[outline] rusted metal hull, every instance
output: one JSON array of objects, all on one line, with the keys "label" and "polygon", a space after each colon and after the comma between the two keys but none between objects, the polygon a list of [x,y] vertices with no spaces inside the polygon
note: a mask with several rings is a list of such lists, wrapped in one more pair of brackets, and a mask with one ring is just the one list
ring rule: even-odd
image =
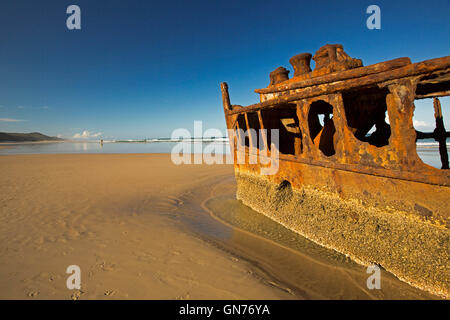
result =
[{"label": "rusted metal hull", "polygon": [[[238,133],[230,135],[230,145],[235,158],[235,170],[238,189],[237,196],[243,203],[316,242],[341,252],[364,264],[377,264],[411,284],[439,295],[450,297],[449,276],[450,228],[450,171],[434,168],[423,163],[416,152],[416,138],[434,137],[439,143],[444,169],[449,166],[445,140],[449,133],[445,131],[439,100],[434,100],[437,128],[432,134],[415,131],[412,120],[415,99],[448,95],[450,91],[450,56],[411,64],[407,57],[361,68],[362,60],[350,58],[339,45],[326,45],[312,58],[316,60],[316,70],[311,71],[309,67],[310,54],[300,54],[291,59],[295,72],[294,78],[287,80],[287,73],[279,68],[272,74],[269,88],[255,90],[261,95],[261,103],[244,107],[230,104],[227,84],[222,84],[223,105],[228,129]],[[257,137],[251,135],[251,129],[263,129],[270,130],[275,128],[281,132],[279,146],[272,146],[267,132]],[[262,173],[273,152],[275,147],[279,153],[279,168],[274,174],[266,175]],[[260,159],[257,163],[250,161],[251,156]],[[246,161],[236,161],[241,155]],[[319,115],[324,115],[323,122],[319,121]]]},{"label": "rusted metal hull", "polygon": [[[316,242],[345,254],[364,265],[377,264],[409,283],[423,289],[445,296],[449,294],[448,282],[449,236],[448,230],[441,220],[432,217],[444,218],[448,210],[448,200],[450,196],[450,189],[439,186],[346,171],[281,160],[278,174],[271,176],[260,176],[257,166],[243,165],[236,165],[237,197],[246,205]],[[283,188],[282,181],[292,181],[291,190]]]}]

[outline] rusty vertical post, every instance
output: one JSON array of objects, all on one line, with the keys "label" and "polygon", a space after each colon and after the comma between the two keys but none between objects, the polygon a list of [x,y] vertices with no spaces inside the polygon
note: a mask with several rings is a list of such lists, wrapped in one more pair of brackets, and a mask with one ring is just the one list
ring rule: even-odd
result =
[{"label": "rusty vertical post", "polygon": [[231,110],[231,106],[229,94],[228,90],[228,86],[226,82],[222,82],[220,86],[221,86],[222,98],[223,102],[223,106],[225,110]]},{"label": "rusty vertical post", "polygon": [[249,124],[248,115],[247,113],[244,114],[245,118],[245,122],[247,127],[247,131],[249,139],[249,153],[251,149],[254,148],[256,149],[257,148],[256,143],[257,142],[253,141],[253,137],[251,136],[251,132],[250,130],[251,128]]},{"label": "rusty vertical post", "polygon": [[434,106],[436,126],[434,133],[434,137],[437,142],[439,142],[439,149],[442,165],[442,169],[449,169],[449,161],[446,143],[446,135],[447,137],[446,131],[444,125],[442,111],[440,102],[438,98],[434,98],[433,102]]},{"label": "rusty vertical post", "polygon": [[[294,150],[295,156],[299,156],[301,154],[302,150],[302,138],[300,133],[299,137],[295,137],[294,144]],[[301,134],[301,131],[300,132]]]},{"label": "rusty vertical post", "polygon": [[264,123],[262,117],[261,111],[259,109],[257,112],[260,125],[261,134],[263,145],[263,150],[269,151],[269,149],[267,137],[268,132],[264,130],[265,128]]},{"label": "rusty vertical post", "polygon": [[[239,123],[240,122],[236,120],[236,126],[237,136],[238,140],[237,147],[242,146],[242,142],[241,129],[242,131],[243,132],[244,132],[244,128],[240,128]],[[245,145],[245,136],[244,138],[244,147]]]},{"label": "rusty vertical post", "polygon": [[222,82],[220,85],[222,96],[223,106],[227,128],[229,139],[230,151],[233,158],[233,160],[236,164],[236,156],[237,144],[238,144],[236,135],[236,131],[233,131],[232,125],[231,122],[231,117],[226,113],[232,109],[228,90],[228,86],[226,82]]}]

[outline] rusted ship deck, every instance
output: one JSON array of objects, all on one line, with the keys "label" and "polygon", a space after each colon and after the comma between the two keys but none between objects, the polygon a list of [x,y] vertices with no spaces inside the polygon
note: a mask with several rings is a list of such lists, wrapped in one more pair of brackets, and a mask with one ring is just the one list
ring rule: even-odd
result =
[{"label": "rusted ship deck", "polygon": [[[224,111],[235,161],[235,170],[238,189],[237,197],[245,204],[318,243],[343,253],[364,264],[377,264],[413,285],[446,297],[450,296],[449,273],[449,225],[450,174],[446,140],[450,133],[445,130],[439,97],[450,95],[450,56],[413,63],[406,57],[363,67],[361,60],[352,58],[345,53],[341,45],[325,45],[313,56],[306,52],[290,59],[295,74],[289,80],[288,71],[281,66],[271,73],[269,87],[255,90],[260,96],[260,103],[246,106],[231,105],[226,82],[221,84]],[[436,128],[433,132],[420,132],[413,127],[414,100],[434,97],[430,112],[434,109]],[[442,170],[426,165],[417,155],[416,140],[432,137],[439,142]],[[276,153],[280,165],[274,174],[262,174]],[[271,137],[271,129],[279,133],[279,144]],[[315,62],[315,70],[310,69],[311,57]],[[240,156],[246,161],[238,161]]]}]

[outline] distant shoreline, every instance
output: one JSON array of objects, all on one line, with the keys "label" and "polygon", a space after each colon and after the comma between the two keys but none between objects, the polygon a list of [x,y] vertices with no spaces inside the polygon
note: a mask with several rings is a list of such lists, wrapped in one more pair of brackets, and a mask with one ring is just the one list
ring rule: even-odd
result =
[{"label": "distant shoreline", "polygon": [[[160,142],[173,143],[183,142],[187,143],[208,142],[221,142],[228,143],[228,140],[217,140],[204,138],[203,140],[196,138],[197,139],[173,140],[153,139],[149,139],[145,141],[141,140],[104,140],[103,143],[156,143]],[[0,142],[0,146],[7,145],[13,145],[20,144],[18,145],[29,144],[37,144],[60,143],[101,143],[101,140],[67,140],[64,139],[60,140],[53,140],[31,141],[16,141]],[[415,144],[421,148],[438,148],[439,144],[436,142],[418,142]],[[447,142],[447,146],[450,146],[450,142]]]},{"label": "distant shoreline", "polygon": [[24,133],[10,132],[0,132],[0,142],[8,143],[21,142],[30,142],[53,141],[60,141],[64,140],[64,139],[57,137],[48,136],[39,132]]},{"label": "distant shoreline", "polygon": [[4,142],[0,142],[0,146],[16,145],[29,144],[40,144],[55,143],[74,142],[76,141],[60,140],[44,140],[42,141],[16,141]]}]

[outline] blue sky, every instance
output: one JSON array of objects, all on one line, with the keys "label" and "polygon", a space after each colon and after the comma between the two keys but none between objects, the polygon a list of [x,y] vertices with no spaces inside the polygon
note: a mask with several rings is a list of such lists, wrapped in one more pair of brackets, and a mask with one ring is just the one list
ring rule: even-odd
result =
[{"label": "blue sky", "polygon": [[[172,130],[182,127],[192,130],[194,120],[204,120],[204,129],[211,127],[225,129],[219,86],[221,80],[229,83],[232,103],[245,105],[257,102],[259,97],[252,90],[268,85],[268,73],[280,65],[292,69],[288,61],[291,56],[303,52],[314,52],[325,43],[342,43],[347,53],[362,60],[365,65],[408,55],[415,62],[450,54],[450,0],[424,1],[212,1],[114,1],[55,0],[51,1],[4,0],[0,4],[0,131],[15,132],[39,131],[47,134],[68,137],[87,131],[91,134],[101,133],[101,137],[132,138],[170,136]],[[66,9],[71,3],[81,7],[81,30],[67,30],[66,25]],[[381,30],[367,30],[366,25],[366,7],[376,3],[381,9]],[[434,121],[431,101],[425,101],[417,104],[415,119],[427,126]],[[450,117],[447,106],[450,99],[441,99],[446,123],[450,126]]]}]

